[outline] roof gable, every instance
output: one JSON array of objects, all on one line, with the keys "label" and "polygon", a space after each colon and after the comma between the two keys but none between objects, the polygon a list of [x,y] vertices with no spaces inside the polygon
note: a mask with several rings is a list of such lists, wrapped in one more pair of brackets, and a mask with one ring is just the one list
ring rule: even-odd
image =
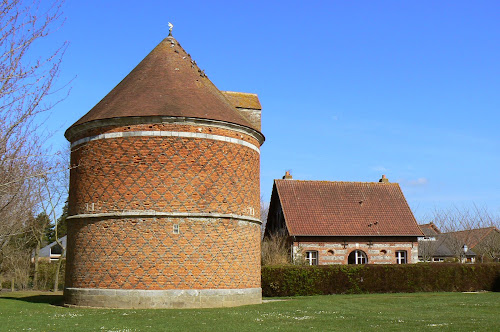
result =
[{"label": "roof gable", "polygon": [[398,184],[394,183],[346,182],[311,181],[283,180],[275,180],[275,184],[289,233],[293,236],[305,235],[318,236],[423,236]]},{"label": "roof gable", "polygon": [[224,121],[248,127],[257,130],[231,103],[214,85],[174,38],[169,36],[161,42],[114,88],[96,105],[86,114],[68,129],[90,121],[121,117],[166,116],[198,118]]},{"label": "roof gable", "polygon": [[437,226],[434,223],[430,222],[432,223],[418,225],[420,226],[419,227],[426,237],[427,236],[434,236],[440,234],[441,234],[441,232]]}]

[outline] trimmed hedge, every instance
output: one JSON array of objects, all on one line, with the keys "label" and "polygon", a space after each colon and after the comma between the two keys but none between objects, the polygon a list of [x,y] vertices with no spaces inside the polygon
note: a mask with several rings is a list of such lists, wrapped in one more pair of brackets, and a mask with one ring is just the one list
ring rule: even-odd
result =
[{"label": "trimmed hedge", "polygon": [[438,263],[434,264],[384,265],[338,265],[316,266],[263,266],[262,271],[262,287],[263,295],[268,297],[331,294],[367,293],[423,292],[452,291],[477,291],[481,290],[500,291],[500,264],[496,263],[486,264],[471,264]]}]

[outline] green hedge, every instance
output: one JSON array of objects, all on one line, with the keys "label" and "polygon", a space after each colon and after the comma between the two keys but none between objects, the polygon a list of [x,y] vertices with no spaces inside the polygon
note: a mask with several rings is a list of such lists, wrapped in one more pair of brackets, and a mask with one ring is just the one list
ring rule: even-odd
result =
[{"label": "green hedge", "polygon": [[496,263],[486,264],[459,264],[437,263],[435,264],[388,265],[340,265],[318,266],[263,266],[262,271],[262,287],[263,297],[329,294],[412,292],[461,291],[477,291],[481,290],[500,291],[500,264]]}]

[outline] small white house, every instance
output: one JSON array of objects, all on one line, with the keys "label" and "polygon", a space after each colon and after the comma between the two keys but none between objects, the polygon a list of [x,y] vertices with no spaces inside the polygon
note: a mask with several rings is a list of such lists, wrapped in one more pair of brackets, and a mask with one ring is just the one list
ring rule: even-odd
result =
[{"label": "small white house", "polygon": [[56,261],[61,257],[62,251],[63,248],[66,249],[67,241],[67,236],[65,236],[60,238],[59,237],[59,241],[63,247],[62,249],[56,241],[55,241],[44,247],[40,249],[39,256],[39,260],[45,260]]}]

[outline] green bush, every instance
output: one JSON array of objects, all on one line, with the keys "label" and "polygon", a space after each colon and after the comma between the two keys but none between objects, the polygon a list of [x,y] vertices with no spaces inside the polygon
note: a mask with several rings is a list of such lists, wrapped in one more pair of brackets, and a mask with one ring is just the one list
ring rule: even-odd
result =
[{"label": "green bush", "polygon": [[[57,262],[51,262],[39,261],[38,289],[41,290],[52,290],[54,287],[55,271],[56,273]],[[62,290],[64,288],[65,268],[65,260],[63,259],[61,266],[59,275],[58,286],[59,290]]]},{"label": "green bush", "polygon": [[481,290],[500,291],[500,263],[470,265],[449,263],[438,263],[436,264],[387,265],[341,265],[319,266],[263,266],[262,271],[262,288],[264,296],[289,296],[327,294],[370,293],[417,292],[456,291],[477,291]]}]

